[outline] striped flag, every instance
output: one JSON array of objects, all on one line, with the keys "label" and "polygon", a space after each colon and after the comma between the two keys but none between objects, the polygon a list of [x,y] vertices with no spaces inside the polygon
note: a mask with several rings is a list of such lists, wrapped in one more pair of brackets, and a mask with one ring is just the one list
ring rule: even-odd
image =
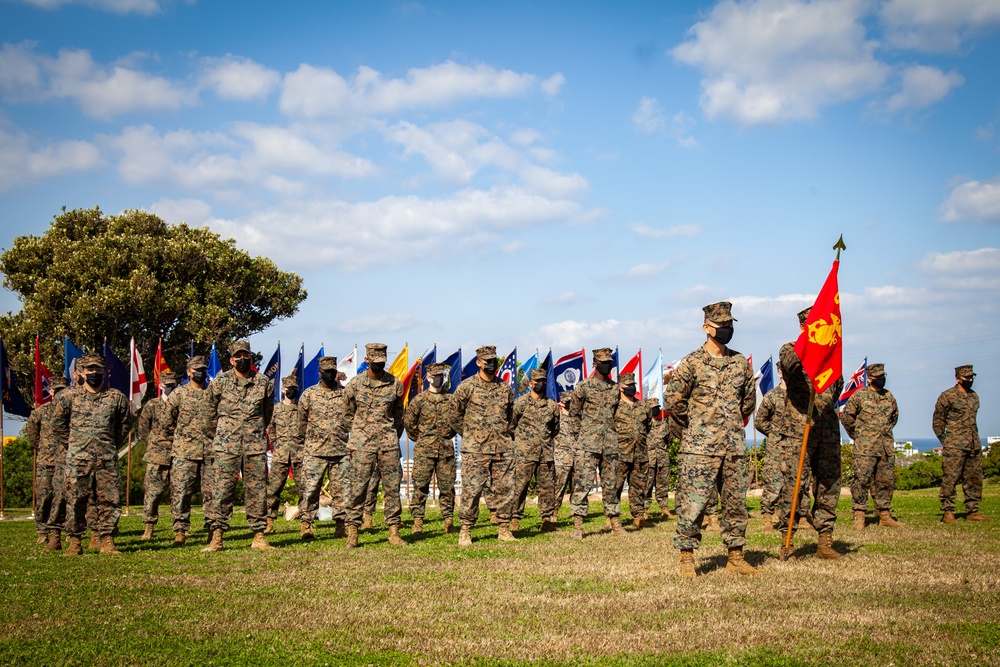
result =
[{"label": "striped flag", "polygon": [[137,413],[141,407],[143,397],[147,388],[147,379],[141,358],[135,346],[133,338],[130,342],[130,401],[132,412]]},{"label": "striped flag", "polygon": [[867,356],[855,372],[846,383],[842,392],[836,403],[836,408],[840,413],[846,404],[851,395],[860,389],[868,385],[867,368]]}]

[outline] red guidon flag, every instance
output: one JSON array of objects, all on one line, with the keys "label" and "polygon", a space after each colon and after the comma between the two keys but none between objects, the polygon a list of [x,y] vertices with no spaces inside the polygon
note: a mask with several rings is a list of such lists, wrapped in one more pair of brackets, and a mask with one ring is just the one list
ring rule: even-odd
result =
[{"label": "red guidon flag", "polygon": [[804,324],[804,328],[796,342],[794,348],[801,361],[804,370],[810,378],[817,393],[821,393],[842,376],[842,327],[838,278],[839,260],[836,260]]},{"label": "red guidon flag", "polygon": [[153,372],[156,391],[156,395],[160,396],[160,377],[163,372],[170,372],[171,369],[165,360],[162,353],[162,339],[159,340],[154,360]]}]

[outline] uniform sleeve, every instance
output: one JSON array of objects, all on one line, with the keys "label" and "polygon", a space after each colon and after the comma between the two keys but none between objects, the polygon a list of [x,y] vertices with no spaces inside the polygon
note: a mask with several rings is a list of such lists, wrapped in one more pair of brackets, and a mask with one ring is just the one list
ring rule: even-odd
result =
[{"label": "uniform sleeve", "polygon": [[756,386],[753,375],[753,371],[749,364],[746,362],[744,372],[743,396],[741,403],[741,411],[742,417],[745,423],[753,414],[756,406]]},{"label": "uniform sleeve", "polygon": [[345,427],[349,429],[353,423],[357,408],[357,402],[356,398],[358,381],[356,377],[349,381],[344,390],[345,394],[344,401],[344,417]]},{"label": "uniform sleeve", "polygon": [[404,427],[404,392],[402,383],[397,381],[394,385],[395,389],[395,396],[392,408],[393,420],[397,439],[401,437]]},{"label": "uniform sleeve", "polygon": [[676,369],[670,382],[664,392],[665,402],[664,408],[680,426],[686,426],[688,418],[688,401],[693,390],[695,375],[690,362],[684,361]]},{"label": "uniform sleeve", "polygon": [[894,396],[892,398],[892,405],[890,411],[889,418],[889,422],[890,426],[894,428],[897,424],[899,415],[898,408],[898,404]]},{"label": "uniform sleeve", "polygon": [[583,407],[587,393],[587,389],[586,380],[574,389],[568,408],[569,418],[570,433],[574,438],[578,437],[582,422]]},{"label": "uniform sleeve", "polygon": [[137,426],[138,429],[137,434],[137,440],[148,442],[148,438],[152,425],[154,408],[156,399],[148,401],[141,409]]},{"label": "uniform sleeve", "polygon": [[763,436],[768,436],[775,412],[776,404],[771,391],[763,399],[754,420],[755,427]]},{"label": "uniform sleeve", "polygon": [[26,436],[33,450],[37,451],[39,446],[40,430],[40,421],[41,407],[33,409],[25,425]]},{"label": "uniform sleeve", "polygon": [[124,395],[119,393],[118,398],[118,413],[116,428],[116,447],[120,450],[128,445],[128,434],[131,429],[133,420],[129,402]]},{"label": "uniform sleeve", "polygon": [[406,407],[404,415],[404,426],[409,439],[416,441],[419,437],[419,419],[421,408],[423,394],[420,394]]},{"label": "uniform sleeve", "polygon": [[453,395],[449,412],[451,416],[449,420],[452,428],[459,437],[464,437],[464,419],[467,406],[470,396],[470,386],[467,381],[460,384]]},{"label": "uniform sleeve", "polygon": [[855,392],[848,400],[841,415],[841,421],[845,430],[852,440],[855,439],[855,432],[856,420],[861,408],[860,396],[861,392]]},{"label": "uniform sleeve", "polygon": [[551,433],[553,439],[559,435],[561,426],[560,421],[561,423],[558,405],[554,402],[550,402],[550,406],[551,410],[550,409],[551,417],[550,415]]},{"label": "uniform sleeve", "polygon": [[310,410],[311,410],[312,392],[307,390],[300,398],[298,404],[296,412],[297,419],[296,428],[299,441],[305,442]]},{"label": "uniform sleeve", "polygon": [[218,418],[218,407],[221,400],[223,379],[218,377],[204,390],[210,392],[208,400],[209,406],[209,411],[217,426]]},{"label": "uniform sleeve", "polygon": [[274,386],[272,382],[268,381],[265,384],[263,414],[263,420],[265,425],[269,425],[272,420],[275,406],[274,395]]},{"label": "uniform sleeve", "polygon": [[513,419],[514,397],[513,391],[510,387],[505,385],[506,389],[507,402],[506,413],[505,415],[508,427],[508,435],[512,440],[514,436],[514,429],[512,425]]},{"label": "uniform sleeve", "polygon": [[516,432],[517,427],[524,412],[524,397],[515,400],[510,421],[511,430]]},{"label": "uniform sleeve", "polygon": [[946,392],[941,394],[937,400],[934,411],[932,425],[935,435],[943,446],[946,434],[946,419],[950,405]]},{"label": "uniform sleeve", "polygon": [[179,412],[180,396],[181,394],[179,390],[174,390],[167,399],[165,408],[166,410],[165,421],[169,431],[174,431],[176,427]]}]

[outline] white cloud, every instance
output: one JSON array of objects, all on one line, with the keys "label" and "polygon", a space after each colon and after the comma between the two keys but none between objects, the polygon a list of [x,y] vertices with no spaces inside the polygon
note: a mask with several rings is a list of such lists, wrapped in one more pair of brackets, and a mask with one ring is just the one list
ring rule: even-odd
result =
[{"label": "white cloud", "polygon": [[279,73],[249,59],[235,56],[230,54],[223,58],[207,58],[203,60],[203,70],[200,79],[202,85],[213,90],[222,99],[242,101],[264,99],[280,84],[281,78]]},{"label": "white cloud", "polygon": [[866,39],[863,21],[870,4],[862,0],[817,0],[808,3],[797,0],[759,0],[738,3],[731,1],[720,2],[709,13],[708,17],[688,30],[691,38],[669,51],[676,60],[703,70],[701,107],[707,118],[730,118],[744,125],[813,119],[822,107],[862,96],[880,88],[890,73],[890,67],[874,58],[876,43]]},{"label": "white cloud", "polygon": [[634,235],[641,239],[656,239],[680,237],[693,237],[699,235],[702,228],[697,224],[687,224],[675,225],[665,228],[659,228],[650,226],[644,223],[639,223],[629,227]]},{"label": "white cloud", "polygon": [[[545,346],[561,349],[579,349],[585,345],[598,346],[608,345],[610,340],[616,340],[615,333],[619,328],[621,323],[617,320],[608,319],[594,322],[569,320],[543,325],[530,336],[542,341]],[[588,352],[588,362],[590,357]]]},{"label": "white cloud", "polygon": [[638,131],[644,134],[652,134],[666,126],[666,117],[662,107],[655,98],[647,97],[642,97],[638,106],[632,117],[632,121]]},{"label": "white cloud", "polygon": [[955,251],[947,253],[931,253],[924,257],[917,265],[922,272],[934,280],[936,285],[950,289],[959,290],[1000,290],[1000,248],[982,248],[971,251]]},{"label": "white cloud", "polygon": [[947,222],[954,222],[966,220],[975,220],[989,222],[1000,222],[1000,176],[987,181],[968,181],[955,186],[941,206],[940,211],[941,219]]},{"label": "white cloud", "polygon": [[932,52],[952,52],[960,49],[964,41],[974,36],[986,34],[1000,27],[1000,4],[994,0],[889,0],[881,5],[880,16],[886,28],[886,36],[888,43],[899,48]]},{"label": "white cloud", "polygon": [[338,324],[335,328],[338,332],[353,334],[376,333],[381,334],[397,332],[413,328],[418,325],[418,320],[411,314],[394,314],[393,315],[371,316],[348,320]]},{"label": "white cloud", "polygon": [[557,73],[544,80],[539,84],[541,91],[549,97],[553,97],[559,93],[566,80],[564,76],[560,73]]},{"label": "white cloud", "polygon": [[96,146],[86,141],[53,141],[41,146],[36,146],[27,134],[12,128],[7,130],[0,126],[0,190],[8,190],[20,185],[73,172],[87,171],[100,167],[103,163],[100,152]]},{"label": "white cloud", "polygon": [[53,10],[63,6],[77,4],[99,10],[120,14],[132,14],[153,15],[162,11],[162,3],[158,0],[19,0],[23,3],[47,10]]},{"label": "white cloud", "polygon": [[538,88],[548,95],[556,94],[563,81],[562,75],[557,74],[544,81],[531,74],[519,74],[509,70],[500,70],[484,64],[469,66],[448,61],[441,64],[409,70],[405,78],[384,79],[378,71],[365,66],[360,67],[350,81],[331,69],[302,64],[297,70],[285,75],[279,107],[284,113],[312,118],[326,116],[365,116],[394,114],[407,109],[437,108],[474,98],[504,98],[518,96]]},{"label": "white cloud", "polygon": [[912,109],[922,109],[944,98],[954,88],[963,85],[965,78],[956,72],[950,72],[946,73],[937,68],[919,65],[906,68],[902,75],[902,90],[890,97],[886,104],[886,111],[892,113]]},{"label": "white cloud", "polygon": [[206,202],[196,199],[182,199],[176,200],[165,198],[159,200],[151,205],[148,210],[171,224],[186,223],[190,226],[203,226],[212,218],[212,206]]},{"label": "white cloud", "polygon": [[542,299],[541,303],[547,305],[572,305],[586,301],[587,297],[576,292],[570,291],[565,291],[557,295]]},{"label": "white cloud", "polygon": [[672,262],[667,261],[656,263],[640,263],[629,268],[625,275],[626,278],[636,280],[649,280],[659,275],[672,266]]}]

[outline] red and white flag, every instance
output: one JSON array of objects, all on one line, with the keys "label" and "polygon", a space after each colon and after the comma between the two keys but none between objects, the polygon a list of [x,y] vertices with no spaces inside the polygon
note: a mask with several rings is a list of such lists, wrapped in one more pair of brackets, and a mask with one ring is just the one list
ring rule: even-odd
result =
[{"label": "red and white flag", "polygon": [[39,344],[39,338],[36,334],[34,357],[35,363],[35,377],[34,398],[36,406],[38,406],[51,401],[53,396],[49,381],[53,377],[53,373],[41,363]]},{"label": "red and white flag", "polygon": [[130,374],[131,378],[130,389],[130,402],[133,413],[137,413],[141,407],[143,397],[146,391],[147,385],[147,379],[141,358],[132,339],[130,342]]},{"label": "red and white flag", "polygon": [[643,372],[642,369],[642,356],[641,349],[622,367],[619,375],[619,379],[623,373],[634,373],[637,379],[635,400],[643,400],[642,383]]}]

